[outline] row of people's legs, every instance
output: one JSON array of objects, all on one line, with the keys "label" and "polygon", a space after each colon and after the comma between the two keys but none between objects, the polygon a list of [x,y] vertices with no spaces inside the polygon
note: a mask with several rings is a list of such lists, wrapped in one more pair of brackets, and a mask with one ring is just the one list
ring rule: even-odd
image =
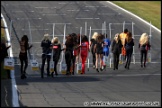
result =
[{"label": "row of people's legs", "polygon": [[[129,69],[131,61],[131,57],[132,57],[133,50],[129,50],[125,51],[127,52],[125,56],[122,55],[122,59],[124,59],[125,63],[125,68],[128,69]],[[142,57],[140,57],[141,67],[146,67],[147,53],[147,52],[148,51],[144,50],[140,52],[140,56]],[[116,69],[118,69],[119,59],[120,54],[116,53],[117,54],[113,54],[113,59],[114,57],[113,61],[114,67],[113,66],[114,71]]]},{"label": "row of people's legs", "polygon": [[[75,71],[75,67],[77,66],[74,65],[79,64],[80,61],[82,64],[81,68],[82,66],[81,74],[85,74],[85,64],[87,57],[87,55],[81,55],[81,58],[80,55],[76,55],[78,56],[72,56],[71,60],[69,56],[67,58],[65,55],[66,60],[65,58],[67,66],[66,76],[67,75],[72,74],[74,75]],[[71,66],[72,68],[72,73],[71,70]]]},{"label": "row of people's legs", "polygon": [[[105,68],[106,70],[106,63],[104,63],[108,60],[104,60],[103,56],[104,57],[105,55],[106,58],[104,59],[108,58],[108,53],[103,54],[99,54],[95,53],[92,52],[92,56],[93,68],[96,69],[97,72],[99,72],[98,66],[99,67],[102,72]],[[99,64],[100,65],[98,65],[98,64]]]},{"label": "row of people's legs", "polygon": [[[25,54],[21,54],[20,52],[19,59],[20,57],[21,71],[21,79],[27,78],[26,77],[26,70],[28,66],[28,62],[27,55]],[[94,53],[92,53],[93,68],[96,68],[97,72],[99,72],[98,67],[98,62],[100,62],[100,69],[102,70],[103,63],[102,59],[103,61],[103,57],[102,55],[98,55]],[[41,74],[42,79],[44,76],[44,68],[45,62],[47,59],[47,76],[50,76],[49,65],[51,57],[50,56],[42,55],[42,59]],[[72,64],[70,63],[72,62],[68,60],[66,61],[67,67],[67,74],[70,74],[70,70],[71,64],[72,66],[73,64],[72,74],[74,75],[75,66],[75,62],[79,62],[78,61],[79,58],[75,56],[73,56],[72,63]],[[146,67],[147,51],[146,52],[145,50],[140,52],[141,54],[141,67]],[[133,51],[127,51],[126,58],[125,68],[129,69],[131,60],[132,52]],[[119,55],[121,54],[113,54],[113,59],[114,57],[113,62],[114,66],[113,69],[118,69],[119,61]],[[81,55],[82,67],[82,74],[85,74],[85,62],[87,58],[87,56]],[[55,71],[55,75],[58,75],[57,68],[58,60],[54,61],[54,72],[51,73],[52,78]],[[144,62],[143,60],[144,58]],[[24,65],[25,63],[25,67]],[[8,76],[10,76],[9,74]],[[99,60],[101,61],[98,61]]]}]

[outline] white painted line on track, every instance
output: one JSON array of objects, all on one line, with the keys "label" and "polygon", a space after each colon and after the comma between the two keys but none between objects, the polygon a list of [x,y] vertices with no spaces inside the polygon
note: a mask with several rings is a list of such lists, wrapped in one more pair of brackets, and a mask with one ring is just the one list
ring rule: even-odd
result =
[{"label": "white painted line on track", "polygon": [[[141,76],[139,77],[146,76],[161,76],[161,74],[120,74],[116,75],[111,73],[101,72],[100,73],[94,74],[95,73],[89,74],[90,73],[86,74],[82,74],[84,75],[78,74],[76,75],[79,76],[90,76],[95,77],[93,76],[97,77],[95,76],[100,77],[100,76],[103,77],[110,77],[108,76],[112,77],[110,76],[115,77],[137,77]],[[100,74],[101,73],[103,74]]]},{"label": "white painted line on track", "polygon": [[[13,69],[10,73],[11,73],[11,76],[12,80],[11,78],[12,90],[12,103],[13,107],[19,107],[19,100],[18,102],[19,99],[18,98],[17,87],[14,74],[15,73]],[[10,38],[8,28],[6,28],[5,31],[7,37],[7,41],[8,39],[10,42]],[[4,26],[7,27],[6,21],[5,20],[1,12],[1,16],[4,23]],[[9,50],[10,54],[10,57],[13,57],[12,48],[9,48],[10,52]],[[8,45],[11,45],[11,43],[8,43]]]},{"label": "white painted line on track", "polygon": [[[109,1],[107,1],[108,3],[126,12],[129,14],[130,14],[135,17],[142,21],[148,25],[149,25],[150,27],[150,23],[144,20],[138,16],[124,9],[113,3]],[[152,25],[151,26],[152,27],[157,30],[157,31],[161,33],[161,30],[160,30],[156,27]]]}]

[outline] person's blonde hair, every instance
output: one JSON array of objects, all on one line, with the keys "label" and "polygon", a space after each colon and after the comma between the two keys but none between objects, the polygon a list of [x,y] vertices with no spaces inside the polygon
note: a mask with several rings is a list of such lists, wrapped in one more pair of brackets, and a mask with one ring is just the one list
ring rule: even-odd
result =
[{"label": "person's blonde hair", "polygon": [[92,39],[95,39],[96,41],[98,34],[99,36],[98,32],[94,32],[93,36],[92,34]]},{"label": "person's blonde hair", "polygon": [[117,44],[120,39],[119,34],[119,33],[116,33],[114,37],[114,39],[116,42]]},{"label": "person's blonde hair", "polygon": [[49,34],[44,34],[44,36],[42,40],[51,40],[49,38]]},{"label": "person's blonde hair", "polygon": [[59,37],[54,37],[51,42],[52,44],[56,43],[60,43],[59,39],[57,38]]},{"label": "person's blonde hair", "polygon": [[147,33],[143,33],[140,38],[139,41],[139,42],[141,45],[146,44],[149,42],[149,37]]}]

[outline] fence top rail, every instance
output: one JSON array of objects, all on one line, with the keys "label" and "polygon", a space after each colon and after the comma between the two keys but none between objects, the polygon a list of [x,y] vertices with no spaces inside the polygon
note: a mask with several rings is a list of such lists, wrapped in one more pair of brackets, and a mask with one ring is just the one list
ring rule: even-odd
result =
[{"label": "fence top rail", "polygon": [[136,23],[131,22],[133,23],[108,23],[111,24],[117,25],[124,24],[128,24],[129,25],[130,24],[131,25]]},{"label": "fence top rail", "polygon": [[48,24],[72,24],[70,23],[45,23]]}]

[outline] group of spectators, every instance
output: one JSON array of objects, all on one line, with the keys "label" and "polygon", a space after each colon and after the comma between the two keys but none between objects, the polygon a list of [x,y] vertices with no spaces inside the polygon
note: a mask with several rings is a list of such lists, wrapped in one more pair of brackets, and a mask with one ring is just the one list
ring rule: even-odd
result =
[{"label": "group of spectators", "polygon": [[[58,74],[57,67],[58,62],[60,59],[61,52],[64,51],[67,70],[66,71],[66,75],[70,75],[70,74],[74,75],[75,71],[76,64],[78,64],[80,60],[82,64],[82,69],[81,74],[85,74],[86,72],[85,71],[86,65],[85,65],[89,52],[91,52],[92,58],[93,68],[98,72],[102,71],[107,68],[106,67],[106,62],[108,58],[110,51],[113,53],[113,70],[119,69],[118,68],[119,63],[119,59],[120,53],[125,61],[125,68],[128,69],[130,68],[131,57],[133,52],[134,40],[132,37],[132,33],[125,29],[123,33],[118,34],[120,33],[115,34],[114,38],[111,44],[111,40],[107,37],[107,34],[103,34],[96,32],[94,32],[91,39],[89,41],[87,36],[74,33],[68,34],[65,39],[65,43],[61,43],[58,37],[54,37],[51,41],[48,34],[44,34],[43,38],[41,42],[42,52],[42,57],[41,74],[41,78],[44,78],[44,68],[46,60],[47,62],[47,66],[46,70],[47,72],[47,76],[49,76],[54,77],[54,73],[57,77]],[[29,46],[28,39],[27,35],[24,35],[19,42],[20,44],[20,50],[19,57],[21,65],[21,79],[25,79],[26,77],[26,70],[28,66],[27,50],[28,51],[31,47],[32,49],[32,45]],[[143,33],[140,38],[139,41],[139,47],[141,55],[141,67],[146,67],[146,64],[147,52],[150,48],[149,37],[146,33]],[[4,58],[8,56],[7,54],[7,50],[10,46],[7,47],[5,42],[1,40],[1,53],[1,63],[4,59]],[[54,71],[50,73],[50,63],[51,59],[54,63]],[[111,50],[110,48],[111,45]]]}]

